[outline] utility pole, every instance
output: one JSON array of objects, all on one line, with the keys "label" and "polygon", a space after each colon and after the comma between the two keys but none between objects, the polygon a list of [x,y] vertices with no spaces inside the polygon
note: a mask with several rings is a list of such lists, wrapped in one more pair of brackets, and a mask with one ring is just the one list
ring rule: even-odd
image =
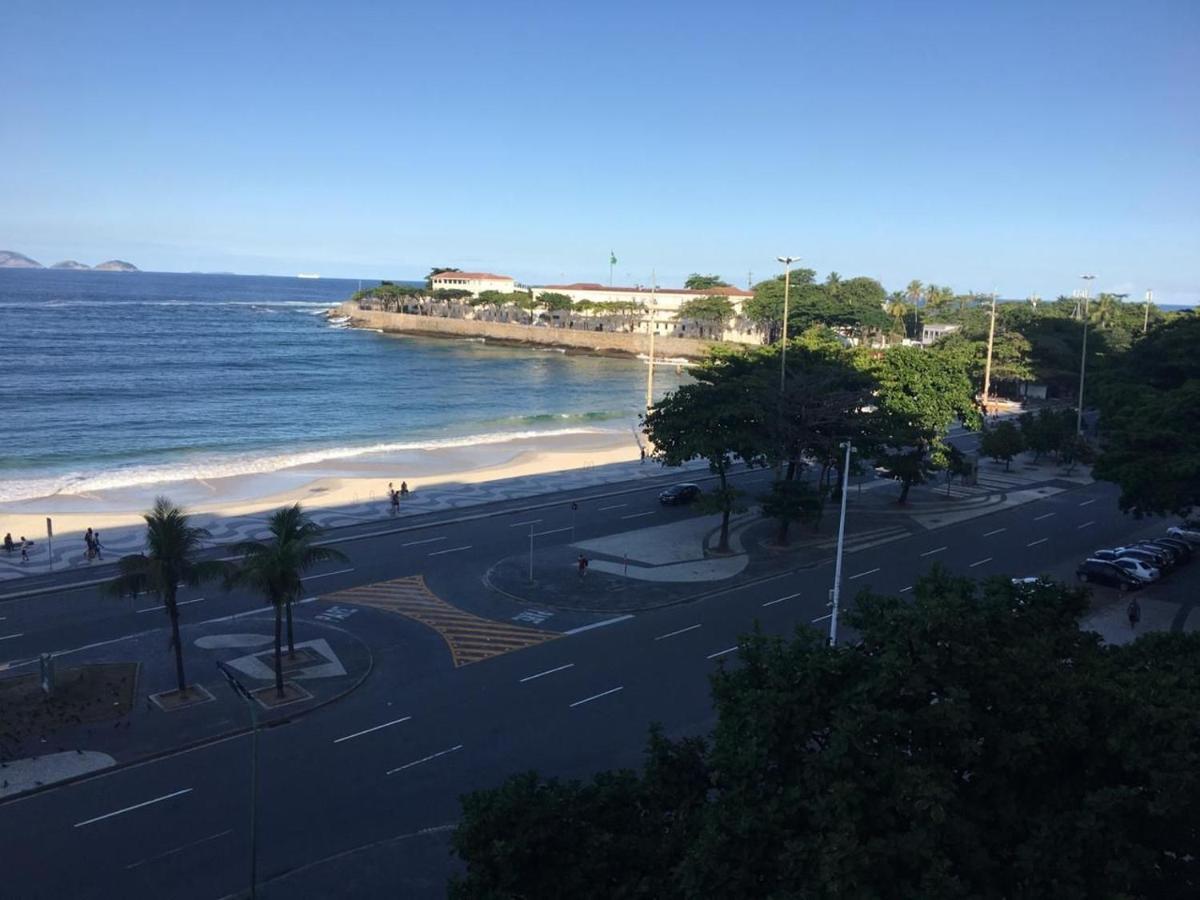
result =
[{"label": "utility pole", "polygon": [[250,832],[250,899],[257,900],[257,829],[256,825],[258,785],[258,727],[256,701],[249,689],[238,679],[231,668],[222,662],[217,662],[218,667],[235,693],[245,701],[249,711],[252,735],[251,754],[251,791],[249,828]]},{"label": "utility pole", "polygon": [[842,569],[848,486],[849,467],[851,451],[851,444],[848,439],[842,445],[845,449],[845,455],[842,476],[842,491],[837,546],[834,581],[832,592],[832,609],[829,641],[831,646],[836,647],[838,625],[840,592]]},{"label": "utility pole", "polygon": [[788,329],[789,302],[790,286],[790,264],[799,261],[799,257],[785,256],[780,256],[776,259],[785,266],[785,290],[783,316],[781,332],[781,357],[780,380],[780,391],[781,399],[784,392],[785,386],[786,360]]},{"label": "utility pole", "polygon": [[1148,317],[1150,306],[1152,302],[1153,292],[1152,290],[1147,290],[1145,297],[1144,322],[1143,327],[1143,334],[1146,334],[1148,329]]},{"label": "utility pole", "polygon": [[983,387],[983,394],[982,399],[985,417],[988,411],[991,369],[993,351],[996,314],[996,294],[994,290],[991,296],[991,309],[989,330]]},{"label": "utility pole", "polygon": [[1084,288],[1082,300],[1083,306],[1083,334],[1080,371],[1078,404],[1077,409],[1077,434],[1082,434],[1082,412],[1084,396],[1088,326],[1090,287],[1090,282],[1096,277],[1090,273],[1079,276],[1084,282]]}]

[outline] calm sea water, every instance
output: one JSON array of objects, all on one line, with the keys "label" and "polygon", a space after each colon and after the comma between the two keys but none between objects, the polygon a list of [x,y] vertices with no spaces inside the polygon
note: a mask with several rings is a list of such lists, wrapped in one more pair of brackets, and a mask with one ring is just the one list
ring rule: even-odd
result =
[{"label": "calm sea water", "polygon": [[[0,270],[0,501],[188,478],[271,471],[291,465],[374,452],[465,444],[530,433],[630,429],[644,400],[645,367],[641,362],[587,357],[458,341],[394,337],[329,325],[320,313],[348,297],[359,285],[345,280],[181,274]],[[664,371],[659,388],[673,387],[675,375]]]}]

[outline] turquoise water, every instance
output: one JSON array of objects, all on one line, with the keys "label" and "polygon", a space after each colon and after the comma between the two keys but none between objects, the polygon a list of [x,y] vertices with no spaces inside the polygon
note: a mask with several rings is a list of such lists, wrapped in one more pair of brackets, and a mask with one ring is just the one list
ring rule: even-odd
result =
[{"label": "turquoise water", "polygon": [[[331,326],[321,313],[349,296],[359,284],[343,280],[183,274],[0,270],[0,479],[0,501],[192,478],[274,471],[287,466],[377,452],[482,443],[507,436],[611,430],[629,432],[644,401],[645,367],[641,362],[500,347],[476,342],[400,337]],[[664,391],[678,382],[671,370],[655,380]]]}]

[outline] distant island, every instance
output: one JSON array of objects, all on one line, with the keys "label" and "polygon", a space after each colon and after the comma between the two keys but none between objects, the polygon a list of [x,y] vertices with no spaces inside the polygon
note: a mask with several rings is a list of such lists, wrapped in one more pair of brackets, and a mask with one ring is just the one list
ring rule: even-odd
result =
[{"label": "distant island", "polygon": [[[140,270],[131,263],[122,260],[112,259],[92,267],[74,260],[66,260],[57,263],[49,268],[58,270],[82,270],[136,272]],[[23,254],[13,251],[0,251],[0,268],[42,269],[47,268],[39,262]]]}]

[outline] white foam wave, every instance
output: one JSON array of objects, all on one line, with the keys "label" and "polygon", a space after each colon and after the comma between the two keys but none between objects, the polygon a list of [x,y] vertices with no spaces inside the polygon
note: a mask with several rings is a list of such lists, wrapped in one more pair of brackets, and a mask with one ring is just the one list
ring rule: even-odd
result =
[{"label": "white foam wave", "polygon": [[62,494],[74,495],[96,491],[202,479],[212,479],[239,475],[264,474],[299,466],[372,455],[412,451],[432,451],[534,438],[606,433],[613,429],[586,427],[572,427],[556,429],[495,432],[425,441],[379,443],[357,447],[335,447],[294,453],[234,456],[158,466],[139,466],[99,472],[77,472],[54,477],[0,481],[0,502],[20,501]]}]

